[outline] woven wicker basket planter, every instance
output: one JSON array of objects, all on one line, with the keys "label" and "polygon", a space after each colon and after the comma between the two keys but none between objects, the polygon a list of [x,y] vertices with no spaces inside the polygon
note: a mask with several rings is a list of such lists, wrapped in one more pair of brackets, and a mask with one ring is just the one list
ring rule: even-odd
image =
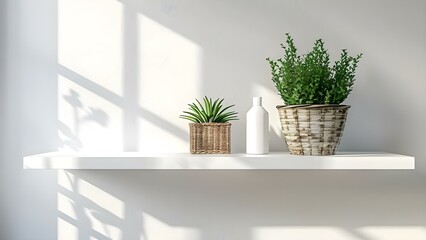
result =
[{"label": "woven wicker basket planter", "polygon": [[231,138],[231,123],[227,122],[228,123],[190,123],[190,152],[194,154],[229,154],[231,151],[230,136]]},{"label": "woven wicker basket planter", "polygon": [[283,132],[287,146],[291,154],[298,155],[334,155],[336,148],[339,144],[343,133],[348,110],[351,107],[347,105],[290,105],[286,106],[277,106],[279,114]]}]

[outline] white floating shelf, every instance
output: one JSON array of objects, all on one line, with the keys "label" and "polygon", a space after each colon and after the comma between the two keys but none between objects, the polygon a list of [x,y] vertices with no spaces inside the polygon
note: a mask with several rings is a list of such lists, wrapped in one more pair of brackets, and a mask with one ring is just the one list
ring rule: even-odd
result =
[{"label": "white floating shelf", "polygon": [[254,170],[269,169],[273,170],[284,169],[415,169],[415,161],[414,157],[388,153],[378,153],[342,152],[335,155],[327,156],[297,156],[284,152],[261,155],[233,154],[197,155],[181,153],[177,154],[145,154],[134,152],[126,152],[113,154],[109,153],[98,154],[53,152],[23,157],[23,169],[128,169],[165,170],[169,169],[180,170],[192,169],[221,170],[229,169],[232,170]]}]

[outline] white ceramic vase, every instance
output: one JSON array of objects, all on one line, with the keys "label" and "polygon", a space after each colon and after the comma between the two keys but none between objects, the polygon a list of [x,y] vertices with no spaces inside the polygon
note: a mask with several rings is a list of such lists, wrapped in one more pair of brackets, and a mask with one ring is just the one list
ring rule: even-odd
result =
[{"label": "white ceramic vase", "polygon": [[246,150],[247,154],[265,154],[269,153],[269,115],[267,111],[262,107],[262,97],[253,97],[253,107],[247,112],[246,119]]}]

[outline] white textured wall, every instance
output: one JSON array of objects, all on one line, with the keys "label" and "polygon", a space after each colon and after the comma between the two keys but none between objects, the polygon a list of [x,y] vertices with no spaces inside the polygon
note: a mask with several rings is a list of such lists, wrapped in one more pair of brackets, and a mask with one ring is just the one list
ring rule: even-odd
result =
[{"label": "white textured wall", "polygon": [[[265,240],[284,239],[307,240],[315,239],[362,240],[426,239],[426,154],[423,149],[425,130],[419,127],[426,121],[424,88],[426,56],[425,1],[315,1],[209,1],[65,0],[53,1],[7,0],[1,2],[0,44],[6,51],[0,59],[5,68],[1,76],[1,196],[0,239],[81,239]],[[416,171],[135,171],[22,171],[22,156],[50,150],[99,150],[103,151],[132,150],[147,152],[174,152],[187,150],[187,122],[177,118],[187,102],[204,95],[224,97],[228,103],[235,103],[242,120],[233,124],[233,151],[244,151],[244,116],[254,95],[262,95],[273,125],[272,150],[283,150],[275,107],[280,102],[271,83],[266,57],[280,57],[280,46],[285,32],[291,32],[301,49],[308,49],[316,38],[322,37],[335,58],[343,47],[353,53],[364,52],[354,92],[345,103],[352,105],[341,148],[347,150],[389,151],[416,156]]]}]

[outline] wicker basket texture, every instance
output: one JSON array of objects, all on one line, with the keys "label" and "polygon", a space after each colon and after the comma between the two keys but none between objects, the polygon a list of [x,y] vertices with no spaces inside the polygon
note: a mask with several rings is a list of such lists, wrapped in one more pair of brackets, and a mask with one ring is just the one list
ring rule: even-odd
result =
[{"label": "wicker basket texture", "polygon": [[231,146],[230,142],[231,134],[231,123],[227,122],[228,123],[190,123],[190,152],[194,154],[229,154],[231,151]]},{"label": "wicker basket texture", "polygon": [[340,142],[343,132],[346,120],[348,109],[351,107],[347,105],[290,105],[286,106],[277,106],[281,124],[286,143],[290,153],[296,155],[334,155],[336,149]]}]

